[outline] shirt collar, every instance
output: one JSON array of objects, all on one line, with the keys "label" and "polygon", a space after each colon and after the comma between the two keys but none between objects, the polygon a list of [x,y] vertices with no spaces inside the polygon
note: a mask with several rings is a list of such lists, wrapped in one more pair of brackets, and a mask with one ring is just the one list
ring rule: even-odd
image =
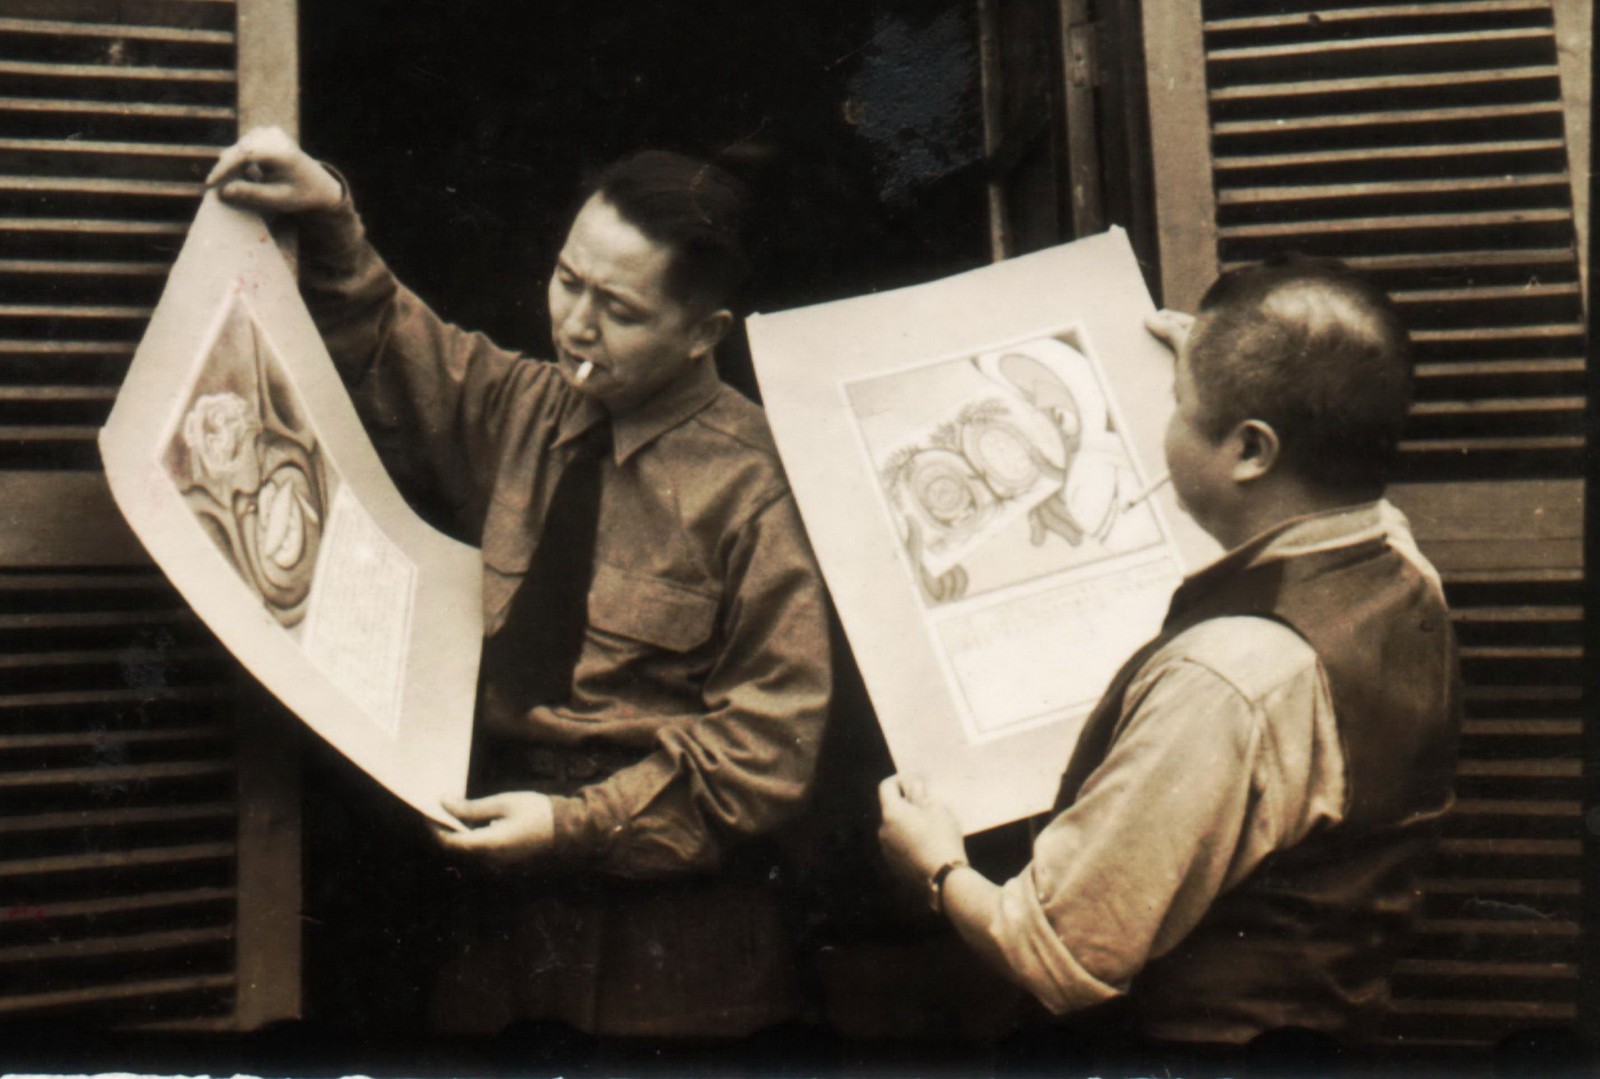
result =
[{"label": "shirt collar", "polygon": [[[709,405],[720,390],[721,383],[712,360],[709,356],[698,361],[640,405],[622,415],[611,417],[614,460],[619,465],[664,433],[680,425]],[[606,417],[605,410],[586,398],[589,407],[578,413],[556,440],[557,445],[572,441]]]},{"label": "shirt collar", "polygon": [[1266,562],[1345,547],[1386,536],[1383,501],[1373,501],[1297,517],[1277,524],[1230,550],[1214,562],[1192,574],[1188,581],[1210,580]]},{"label": "shirt collar", "polygon": [[1254,564],[1279,558],[1294,557],[1348,546],[1380,537],[1385,533],[1378,500],[1295,518],[1275,526],[1244,545],[1260,544],[1247,564]]}]

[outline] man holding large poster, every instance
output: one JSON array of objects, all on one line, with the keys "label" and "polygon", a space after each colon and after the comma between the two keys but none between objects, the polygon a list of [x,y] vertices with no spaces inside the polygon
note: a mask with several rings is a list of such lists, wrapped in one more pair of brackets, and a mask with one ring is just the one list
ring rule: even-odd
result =
[{"label": "man holding large poster", "polygon": [[391,471],[404,489],[446,500],[483,553],[485,633],[472,799],[446,806],[471,828],[443,842],[475,863],[525,872],[467,881],[469,906],[434,1011],[446,1029],[487,1032],[519,1019],[560,1019],[592,1034],[663,1037],[735,1037],[788,1017],[794,970],[768,869],[753,841],[794,813],[807,793],[829,699],[830,675],[823,589],[761,412],[717,379],[711,352],[734,322],[730,309],[746,266],[737,235],[745,197],[736,180],[711,165],[672,154],[637,154],[604,173],[574,221],[548,286],[557,363],[532,363],[443,321],[396,281],[369,245],[341,183],[276,129],[253,131],[223,155],[212,177],[225,201],[299,218],[306,301]]},{"label": "man holding large poster", "polygon": [[1405,332],[1387,298],[1336,263],[1296,259],[1229,274],[1208,292],[1191,333],[1157,320],[1178,343],[1177,404],[1165,441],[1172,483],[1189,513],[1229,551],[1178,588],[1162,631],[1127,662],[1091,714],[1065,770],[1052,819],[1034,841],[1032,864],[1000,885],[968,866],[957,820],[916,777],[891,778],[882,785],[884,851],[971,946],[1057,1014],[1086,1012],[1099,1035],[1125,1017],[1134,1035],[1163,1042],[1239,1044],[1283,1027],[1359,1039],[1382,1020],[1397,943],[1417,905],[1415,874],[1450,806],[1461,690],[1450,623],[1434,571],[1415,550],[1402,519],[1380,500],[1410,398]]}]

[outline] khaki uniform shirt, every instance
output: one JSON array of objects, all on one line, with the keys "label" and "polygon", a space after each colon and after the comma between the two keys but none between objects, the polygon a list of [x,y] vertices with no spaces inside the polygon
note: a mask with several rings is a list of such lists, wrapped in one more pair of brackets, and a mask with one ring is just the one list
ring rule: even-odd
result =
[{"label": "khaki uniform shirt", "polygon": [[[831,682],[823,587],[760,409],[719,381],[709,360],[613,425],[613,453],[602,462],[601,503],[587,625],[570,697],[512,710],[485,684],[478,722],[500,764],[526,768],[526,787],[553,792],[557,859],[565,867],[614,879],[655,880],[714,871],[739,840],[767,832],[800,809],[807,794],[826,716]],[[482,545],[486,634],[503,624],[512,597],[538,552],[543,514],[580,435],[605,418],[603,409],[569,387],[552,366],[523,358],[445,322],[396,281],[369,245],[349,203],[335,212],[309,216],[303,231],[303,285],[309,305],[380,453],[403,491],[450,507],[467,536]],[[608,1004],[601,938],[577,958],[528,961],[591,969],[590,981],[560,997],[588,997],[561,1014],[583,1027],[622,1033],[717,1033],[712,1030],[673,1030],[668,1011],[715,1012],[714,1001],[649,1001],[650,992],[635,993],[636,1005]],[[718,966],[701,931],[692,952],[668,957],[675,964]],[[742,933],[737,916],[697,903],[734,938]],[[762,1010],[759,983],[726,1007]],[[665,924],[652,939],[671,951],[673,927]],[[648,916],[634,909],[630,928],[636,937]],[[679,977],[677,996],[695,993],[692,978]],[[743,939],[741,965],[759,944]],[[567,924],[561,934],[575,940],[585,933]],[[623,889],[633,902],[649,891]]]}]

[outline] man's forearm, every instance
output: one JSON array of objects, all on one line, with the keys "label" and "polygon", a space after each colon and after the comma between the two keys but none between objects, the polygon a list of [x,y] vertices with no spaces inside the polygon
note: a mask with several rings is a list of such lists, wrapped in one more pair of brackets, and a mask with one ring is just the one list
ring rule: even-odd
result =
[{"label": "man's forearm", "polygon": [[991,929],[999,909],[1001,888],[969,865],[952,870],[944,882],[942,896],[944,913],[963,940],[993,969],[1014,980],[1016,976]]}]

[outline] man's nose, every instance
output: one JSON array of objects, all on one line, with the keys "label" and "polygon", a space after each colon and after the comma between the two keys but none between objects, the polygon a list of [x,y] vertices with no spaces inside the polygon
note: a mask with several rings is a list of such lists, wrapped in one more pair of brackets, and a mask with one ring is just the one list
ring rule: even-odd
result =
[{"label": "man's nose", "polygon": [[597,310],[595,302],[588,292],[584,291],[577,296],[561,322],[562,333],[567,339],[575,341],[591,341],[597,336]]}]

